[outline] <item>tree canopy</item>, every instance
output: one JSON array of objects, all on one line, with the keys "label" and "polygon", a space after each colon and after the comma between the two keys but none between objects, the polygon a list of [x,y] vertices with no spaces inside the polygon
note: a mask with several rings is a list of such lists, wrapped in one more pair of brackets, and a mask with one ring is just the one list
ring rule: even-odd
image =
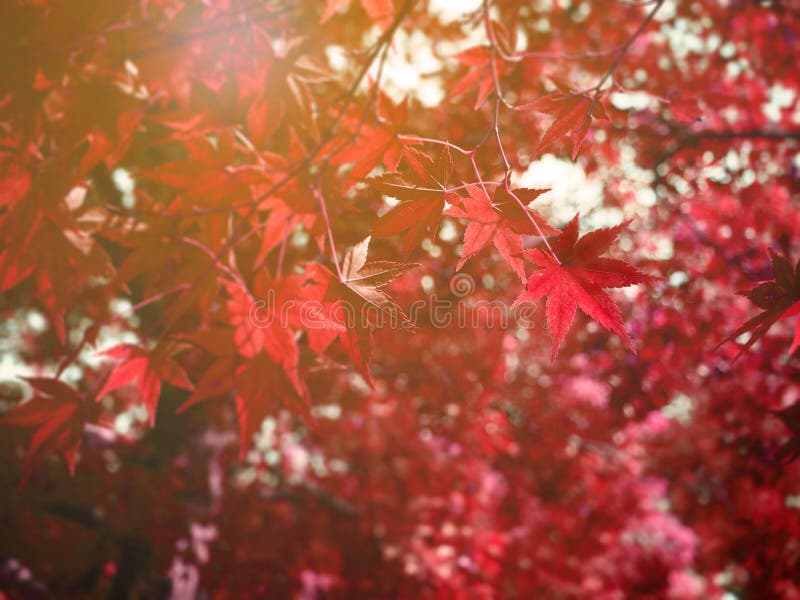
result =
[{"label": "tree canopy", "polygon": [[0,483],[0,598],[725,598],[800,598],[800,361],[800,69],[800,4],[795,0],[105,0],[6,0],[0,4],[0,428]]}]

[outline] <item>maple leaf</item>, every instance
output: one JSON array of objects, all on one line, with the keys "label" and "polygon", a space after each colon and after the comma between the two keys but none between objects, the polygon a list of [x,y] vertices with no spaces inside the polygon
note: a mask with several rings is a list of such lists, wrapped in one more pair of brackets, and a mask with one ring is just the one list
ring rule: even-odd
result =
[{"label": "maple leaf", "polygon": [[176,412],[181,413],[198,403],[226,393],[234,389],[234,379],[236,352],[233,331],[230,327],[209,327],[203,330],[183,333],[176,336],[180,340],[202,349],[213,357],[212,362],[202,372],[195,382],[192,394],[178,408]]},{"label": "maple leaf", "polygon": [[343,182],[341,192],[345,193],[357,183],[369,174],[377,166],[382,163],[390,170],[395,170],[398,165],[401,155],[397,148],[402,146],[394,135],[383,127],[374,127],[362,125],[358,138],[354,140],[334,156],[330,163],[339,165],[352,163],[352,167]]},{"label": "maple leaf", "polygon": [[[392,22],[394,14],[394,9],[392,0],[361,0],[361,4],[364,10],[372,21],[383,31],[390,26]],[[351,0],[326,0],[325,9],[319,23],[324,23],[331,18],[338,12],[347,10],[351,4]]]},{"label": "maple leaf", "polygon": [[502,23],[492,20],[492,26],[495,36],[495,42],[500,52],[493,52],[490,46],[474,46],[458,53],[454,57],[458,62],[472,68],[449,90],[448,97],[455,100],[472,89],[477,88],[476,98],[473,106],[474,110],[478,110],[495,88],[495,76],[500,79],[510,73],[511,67],[508,61],[504,60],[500,54],[507,56],[513,54],[513,50],[516,40]]},{"label": "maple leaf", "polygon": [[[10,205],[0,215],[0,292],[4,293],[30,277],[35,280],[37,291],[36,297],[50,315],[55,330],[62,344],[66,341],[65,314],[73,298],[76,285],[87,276],[112,277],[114,270],[109,257],[103,248],[86,229],[80,219],[82,194],[78,194],[78,201],[72,206],[67,200],[69,188],[56,177],[63,173],[55,173],[39,178],[28,191],[11,181],[5,197]],[[27,195],[18,195],[26,190]]]},{"label": "maple leaf", "polygon": [[288,378],[284,370],[262,351],[237,369],[234,376],[236,409],[240,433],[240,460],[243,460],[253,436],[257,432],[265,418],[281,406],[293,411],[299,411],[308,426],[313,427],[313,418],[311,414],[307,387],[302,384],[298,390],[295,383]]},{"label": "maple leaf", "polygon": [[[545,235],[553,235],[560,232],[548,224],[540,214],[530,209],[523,210],[503,186],[498,186],[491,201],[481,186],[471,184],[466,186],[468,198],[459,198],[458,202],[445,211],[445,215],[470,220],[465,233],[462,254],[456,268],[459,271],[467,261],[490,243],[494,245],[506,262],[524,282],[525,272],[522,256],[523,248],[521,234],[537,234],[539,230]],[[547,190],[518,189],[512,191],[526,205]],[[540,226],[538,231],[530,220],[534,220]]]},{"label": "maple leaf", "polygon": [[280,321],[280,315],[273,314],[267,315],[268,319],[257,320],[254,311],[259,305],[242,282],[225,281],[224,285],[231,298],[226,304],[230,322],[234,329],[234,343],[237,351],[242,357],[251,358],[264,351],[274,363],[282,368],[298,390],[301,389],[298,373],[299,352],[293,331]]},{"label": "maple leaf", "polygon": [[[770,250],[769,252],[773,268],[773,279],[759,283],[753,288],[739,293],[747,298],[763,311],[749,320],[723,339],[717,347],[735,339],[744,333],[751,332],[750,337],[737,355],[737,357],[765,335],[771,326],[778,321],[800,314],[800,261],[793,267],[788,259]],[[795,324],[794,337],[788,353],[792,354],[800,345],[800,320]]]},{"label": "maple leaf", "polygon": [[193,393],[178,408],[176,412],[181,413],[198,403],[224,394],[234,389],[235,383],[234,379],[235,365],[235,360],[232,355],[216,357],[202,373],[195,383]]},{"label": "maple leaf", "polygon": [[618,288],[657,279],[643,273],[637,268],[627,262],[602,256],[629,222],[624,222],[614,227],[595,230],[579,238],[578,214],[564,229],[553,245],[555,256],[538,248],[526,251],[524,256],[538,268],[528,279],[526,290],[515,300],[514,305],[524,301],[534,301],[547,295],[546,310],[547,320],[553,342],[552,359],[556,357],[559,348],[574,318],[577,308],[619,336],[632,352],[637,352],[624,326],[622,316],[616,304],[603,288]]},{"label": "maple leaf", "polygon": [[267,416],[283,406],[292,411],[297,411],[308,425],[313,427],[313,418],[310,411],[308,388],[303,384],[290,380],[285,371],[265,352],[260,352],[237,367],[234,355],[217,355],[197,381],[194,393],[178,408],[176,412],[181,413],[198,403],[230,392],[234,392],[240,436],[240,446],[239,459],[243,460],[253,437]]},{"label": "maple leaf", "polygon": [[0,427],[36,427],[25,456],[23,465],[22,486],[27,481],[39,457],[47,451],[55,451],[61,454],[67,464],[70,474],[74,474],[75,458],[82,441],[83,426],[86,419],[89,406],[81,394],[64,382],[53,378],[32,378],[22,377],[34,390],[35,394],[33,398],[15,406],[0,416]]},{"label": "maple leaf", "polygon": [[163,381],[179,388],[191,391],[193,387],[184,369],[166,354],[164,350],[158,349],[151,353],[137,346],[129,344],[120,344],[98,354],[119,360],[96,397],[98,401],[108,394],[121,387],[135,383],[141,400],[147,408],[151,428],[155,423],[156,411]]},{"label": "maple leaf", "polygon": [[289,40],[275,64],[270,68],[268,80],[265,80],[265,93],[269,94],[273,103],[277,101],[283,103],[286,116],[297,125],[301,126],[313,139],[318,141],[320,136],[316,118],[318,110],[310,85],[336,79],[335,75],[326,68],[322,62],[305,52],[305,45],[300,37]]},{"label": "maple leaf", "polygon": [[310,411],[309,395],[307,387],[303,384],[290,380],[285,371],[268,356],[266,352],[259,352],[238,367],[233,356],[218,356],[203,373],[197,382],[195,391],[176,411],[181,413],[198,403],[223,394],[234,392],[240,436],[239,459],[243,460],[253,437],[266,417],[283,406],[294,412],[298,412],[306,424],[313,427],[313,418]]},{"label": "maple leaf", "polygon": [[405,232],[403,251],[405,257],[409,256],[429,232],[434,237],[446,202],[457,197],[455,193],[447,191],[449,181],[453,171],[453,163],[449,148],[445,146],[435,163],[426,154],[412,150],[417,162],[408,161],[412,168],[407,175],[396,172],[387,173],[369,180],[370,185],[382,193],[402,201],[377,220],[372,234],[377,237],[386,237]]},{"label": "maple leaf", "polygon": [[318,269],[308,267],[304,273],[287,276],[275,282],[272,288],[275,292],[275,305],[286,318],[288,326],[300,330],[304,330],[307,337],[309,346],[315,353],[322,353],[336,339],[338,335],[346,330],[339,311],[338,300],[332,301],[326,298],[329,282],[328,276]]},{"label": "maple leaf", "polygon": [[352,310],[355,318],[339,337],[351,357],[367,380],[370,381],[369,368],[371,349],[371,328],[376,325],[369,306],[377,307],[380,318],[388,317],[402,320],[406,318],[401,309],[389,295],[381,289],[401,274],[417,266],[412,263],[396,263],[385,261],[373,261],[367,262],[368,250],[371,238],[367,237],[347,251],[342,262],[342,279],[333,288],[334,292],[348,308]]},{"label": "maple leaf", "polygon": [[[269,314],[259,315],[253,311],[259,306],[242,281],[234,282],[226,281],[224,285],[231,299],[226,303],[229,318],[234,330],[234,344],[239,355],[248,359],[244,364],[238,366],[233,377],[241,439],[241,456],[266,415],[275,407],[275,402],[282,403],[288,408],[298,410],[308,425],[313,427],[308,390],[298,372],[299,352],[294,332],[282,321],[283,313],[280,305],[267,308]],[[229,380],[228,361],[214,367],[218,370],[218,384],[214,389],[224,388]],[[261,278],[257,293],[266,295],[270,283]]]},{"label": "maple leaf", "polygon": [[375,127],[365,123],[359,116],[343,120],[352,132],[345,136],[339,136],[330,143],[331,164],[338,165],[353,164],[342,183],[341,192],[345,193],[381,164],[389,171],[396,171],[401,158],[405,157],[412,161],[416,160],[409,147],[423,142],[411,139],[402,140],[398,137],[408,118],[408,100],[395,104],[384,93],[379,93],[377,99],[381,118]]},{"label": "maple leaf", "polygon": [[342,283],[352,292],[366,302],[379,307],[396,304],[381,288],[389,283],[401,274],[417,266],[413,263],[398,263],[386,261],[375,261],[367,262],[368,250],[371,238],[369,236],[348,250],[343,259],[341,267],[342,275]]},{"label": "maple leaf", "polygon": [[254,262],[255,268],[263,265],[270,251],[281,244],[291,233],[301,226],[307,231],[311,231],[317,218],[317,214],[311,212],[296,210],[288,206],[281,198],[271,197],[261,202],[258,208],[270,210],[269,214],[261,226],[263,230],[261,249]]},{"label": "maple leaf", "polygon": [[[249,310],[245,314],[242,308],[250,308],[254,300],[241,283],[225,282],[232,299],[228,303],[229,312],[235,328],[211,327],[204,331],[181,334],[180,339],[201,348],[212,356],[212,360],[195,383],[194,392],[176,409],[179,414],[204,401],[233,391],[240,434],[240,460],[244,459],[246,451],[265,417],[282,406],[299,413],[308,426],[313,426],[307,386],[297,377],[297,348],[287,344],[288,338],[294,344],[292,332],[279,322],[267,326]],[[285,331],[286,338],[274,337]],[[236,352],[247,359],[242,363]],[[281,351],[288,352],[283,357]]]},{"label": "maple leaf", "polygon": [[[473,107],[476,111],[485,101],[494,88],[494,81],[491,63],[491,53],[490,48],[483,46],[478,46],[462,51],[454,57],[457,61],[472,68],[450,89],[449,98],[456,99],[465,94],[473,88],[477,88],[476,98]],[[499,57],[494,58],[494,67],[500,76],[508,70],[508,65]]]},{"label": "maple leaf", "polygon": [[791,406],[782,410],[773,412],[784,424],[792,432],[792,437],[778,452],[776,459],[783,464],[788,464],[800,457],[800,403],[796,403]]},{"label": "maple leaf", "polygon": [[309,265],[308,269],[313,275],[317,284],[326,283],[324,299],[334,303],[331,313],[334,317],[338,338],[352,361],[367,382],[371,381],[369,370],[371,350],[371,329],[379,324],[378,319],[388,318],[393,322],[405,321],[407,317],[396,303],[382,288],[400,275],[417,266],[412,263],[396,263],[385,261],[367,261],[370,236],[346,251],[342,261],[341,280],[320,265]]},{"label": "maple leaf", "polygon": [[590,128],[593,117],[604,119],[608,118],[602,99],[596,98],[593,93],[572,91],[565,83],[558,80],[553,80],[559,89],[532,102],[514,107],[520,111],[532,111],[544,113],[555,116],[555,119],[539,141],[532,153],[531,158],[541,155],[562,137],[570,135],[572,143],[572,160],[576,159],[581,145]]},{"label": "maple leaf", "polygon": [[181,191],[184,204],[188,207],[215,207],[220,205],[245,201],[250,199],[250,186],[265,182],[267,178],[260,168],[248,165],[234,166],[235,154],[234,139],[230,130],[222,130],[216,133],[216,145],[202,135],[182,141],[189,156],[186,160],[172,161],[137,173],[138,178],[156,182]]}]

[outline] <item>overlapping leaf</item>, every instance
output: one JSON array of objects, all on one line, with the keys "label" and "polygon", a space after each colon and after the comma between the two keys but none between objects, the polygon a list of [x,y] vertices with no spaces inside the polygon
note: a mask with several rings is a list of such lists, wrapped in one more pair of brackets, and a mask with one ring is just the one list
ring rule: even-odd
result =
[{"label": "overlapping leaf", "polygon": [[[447,215],[470,220],[465,233],[462,254],[456,268],[460,270],[469,259],[491,243],[523,282],[525,275],[522,253],[523,249],[522,234],[535,235],[540,232],[546,236],[559,233],[540,214],[531,209],[522,209],[503,186],[496,187],[491,201],[481,186],[471,184],[467,186],[468,197],[460,199],[443,213]],[[523,204],[527,205],[546,190],[518,189],[513,191]],[[538,228],[530,220],[534,220]]]},{"label": "overlapping leaf", "polygon": [[260,168],[250,165],[235,166],[235,152],[233,135],[227,130],[222,130],[216,134],[216,146],[208,138],[200,136],[184,140],[188,155],[188,159],[169,162],[138,173],[139,178],[157,182],[181,191],[187,207],[200,207],[207,208],[250,200],[249,186],[269,181]]},{"label": "overlapping leaf", "polygon": [[34,397],[30,400],[17,405],[8,411],[0,415],[0,427],[36,427],[24,458],[22,483],[28,479],[37,461],[48,451],[55,451],[62,455],[68,466],[70,473],[74,473],[75,458],[81,444],[84,424],[90,404],[73,388],[62,381],[52,378],[22,378],[34,389]]},{"label": "overlapping leaf", "polygon": [[349,131],[345,135],[335,138],[330,145],[332,149],[331,164],[338,165],[353,164],[342,183],[341,190],[344,194],[381,164],[390,171],[396,171],[402,157],[414,162],[415,158],[411,146],[422,143],[414,140],[401,139],[399,136],[408,118],[408,100],[396,104],[380,92],[377,98],[381,119],[375,126],[364,122],[360,116],[342,120]]},{"label": "overlapping leaf", "polygon": [[183,368],[161,349],[150,353],[142,348],[129,344],[120,344],[98,354],[113,358],[119,361],[110,374],[104,385],[96,396],[98,400],[117,389],[130,384],[135,384],[141,400],[145,405],[148,411],[150,426],[154,425],[162,384],[165,381],[176,387],[191,391],[193,387]]},{"label": "overlapping leaf", "polygon": [[373,261],[367,262],[368,250],[371,237],[367,237],[363,240],[348,250],[343,259],[341,267],[342,273],[342,283],[354,294],[368,303],[381,307],[395,303],[381,288],[388,284],[398,276],[418,265],[410,263],[398,263],[387,261]]},{"label": "overlapping leaf", "polygon": [[404,232],[403,255],[408,257],[412,252],[428,234],[435,236],[446,200],[455,199],[458,195],[447,191],[449,182],[453,172],[453,162],[448,148],[444,147],[435,162],[420,152],[412,151],[415,161],[408,161],[411,167],[410,171],[404,174],[393,172],[373,178],[368,182],[378,191],[401,201],[378,220],[373,229],[373,236],[378,237],[388,237]]},{"label": "overlapping leaf", "polygon": [[[179,409],[179,413],[200,402],[230,392],[234,393],[240,433],[240,457],[243,458],[252,438],[266,416],[283,406],[302,416],[308,424],[312,423],[307,386],[300,378],[298,369],[299,353],[294,331],[290,326],[297,323],[289,317],[295,312],[285,313],[283,301],[290,299],[284,294],[273,295],[277,285],[259,290],[266,297],[256,299],[242,281],[225,281],[224,286],[229,297],[226,303],[227,316],[232,328],[221,327],[181,337],[206,350],[213,358],[197,382],[194,392]],[[298,311],[296,298],[292,297],[292,311]]]},{"label": "overlapping leaf", "polygon": [[[239,355],[252,359],[263,351],[277,365],[282,368],[298,390],[301,386],[297,370],[298,368],[299,352],[293,331],[281,322],[280,315],[269,315],[268,319],[259,319],[256,312],[258,306],[257,301],[244,286],[242,282],[224,282],[230,298],[226,305],[230,321],[234,329],[234,342]],[[259,299],[262,303],[265,299]]]},{"label": "overlapping leaf", "polygon": [[[361,0],[361,5],[364,10],[372,21],[382,29],[385,29],[392,23],[394,12],[393,0]],[[326,0],[324,12],[319,22],[324,23],[329,20],[332,16],[338,12],[347,10],[351,4],[351,0]]]},{"label": "overlapping leaf", "polygon": [[[476,110],[481,107],[494,89],[496,76],[499,80],[511,71],[511,63],[503,59],[497,51],[493,52],[489,46],[473,46],[455,55],[455,60],[469,68],[466,73],[449,91],[448,96],[453,99],[459,98],[473,89],[477,90],[473,108]],[[504,25],[496,21],[492,21],[492,27],[498,49],[505,55],[512,54],[515,43],[514,36],[510,34]]]},{"label": "overlapping leaf", "polygon": [[394,300],[382,289],[397,277],[417,265],[410,263],[397,263],[386,261],[367,261],[370,240],[368,236],[346,252],[341,264],[342,278],[338,278],[321,265],[309,265],[309,269],[314,275],[317,282],[328,281],[324,300],[335,303],[333,311],[334,320],[341,329],[338,333],[338,338],[352,361],[367,381],[370,381],[369,367],[371,354],[371,331],[374,326],[385,325],[393,326],[405,322],[406,316]]},{"label": "overlapping leaf", "polygon": [[564,82],[555,81],[559,89],[536,100],[516,107],[520,111],[532,111],[544,113],[554,116],[554,121],[542,136],[534,150],[531,156],[538,157],[564,137],[569,136],[572,143],[572,160],[576,159],[582,143],[590,128],[593,118],[608,119],[602,99],[598,97],[592,92],[571,90]]}]

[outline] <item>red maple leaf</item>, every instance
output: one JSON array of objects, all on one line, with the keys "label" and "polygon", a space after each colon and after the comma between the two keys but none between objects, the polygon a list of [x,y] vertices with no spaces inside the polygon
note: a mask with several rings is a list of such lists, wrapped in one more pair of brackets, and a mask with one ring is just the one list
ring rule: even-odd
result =
[{"label": "red maple leaf", "polygon": [[280,314],[270,314],[268,318],[259,318],[256,311],[260,305],[245,287],[243,282],[233,282],[225,281],[224,285],[230,296],[230,300],[226,303],[229,319],[234,328],[234,341],[237,352],[245,358],[252,358],[264,351],[274,363],[282,368],[299,390],[300,384],[297,371],[299,352],[293,331],[281,322]]},{"label": "red maple leaf", "polygon": [[203,350],[212,357],[212,361],[202,372],[195,382],[193,392],[175,412],[180,413],[200,402],[226,393],[234,389],[234,377],[236,353],[233,330],[228,327],[209,327],[200,331],[196,331],[179,334],[179,339]]},{"label": "red maple leaf", "polygon": [[76,455],[82,441],[83,427],[92,404],[85,401],[84,397],[69,385],[57,379],[49,378],[23,378],[34,390],[35,394],[32,399],[17,405],[0,416],[0,426],[21,427],[36,427],[25,456],[23,466],[22,485],[27,480],[39,458],[47,451],[55,451],[62,455],[67,464],[70,474],[74,474],[74,464]]},{"label": "red maple leaf", "polygon": [[[749,348],[765,335],[769,328],[778,321],[800,314],[800,261],[793,267],[788,259],[769,250],[773,268],[773,279],[759,283],[752,289],[740,292],[763,311],[743,324],[720,342],[719,346],[738,337],[744,333],[751,332],[749,339],[741,349],[740,354]],[[795,326],[794,337],[788,353],[792,354],[800,345],[800,319]]]},{"label": "red maple leaf", "polygon": [[201,374],[195,384],[195,388],[191,396],[177,409],[176,413],[181,413],[198,403],[224,394],[234,389],[234,383],[235,361],[232,355],[222,355],[215,358]]},{"label": "red maple leaf", "polygon": [[[540,231],[545,235],[553,235],[559,233],[538,213],[530,209],[523,210],[502,185],[497,188],[491,201],[481,186],[471,184],[467,186],[468,198],[462,198],[444,213],[449,216],[468,219],[469,223],[465,232],[462,254],[456,268],[460,270],[466,261],[492,242],[506,262],[524,282],[525,274],[522,256],[523,247],[521,234],[534,235]],[[518,189],[513,191],[525,206],[547,190]],[[532,218],[539,227],[538,231],[531,221]]]},{"label": "red maple leaf", "polygon": [[368,181],[376,190],[402,201],[377,220],[372,233],[377,237],[387,237],[405,232],[403,255],[408,257],[428,233],[435,236],[446,200],[458,198],[455,193],[447,191],[449,181],[453,171],[453,163],[449,148],[445,146],[435,162],[421,152],[410,150],[416,160],[412,161],[406,160],[412,168],[408,174],[390,172]]},{"label": "red maple leaf", "polygon": [[[394,9],[392,0],[361,0],[361,5],[371,20],[383,30],[391,25],[394,14]],[[320,21],[321,24],[327,21],[338,12],[347,10],[351,4],[351,0],[326,0],[325,9]]]},{"label": "red maple leaf", "polygon": [[[449,97],[455,100],[472,89],[477,87],[477,92],[473,108],[477,110],[485,101],[494,88],[494,81],[491,63],[491,51],[489,47],[481,46],[476,46],[459,53],[454,57],[458,62],[472,68],[450,89]],[[508,65],[499,57],[494,57],[494,68],[498,73],[498,77],[508,71]]]},{"label": "red maple leaf", "polygon": [[569,135],[572,141],[572,160],[576,159],[581,145],[589,130],[593,118],[608,118],[603,102],[592,93],[585,91],[572,91],[566,83],[559,81],[554,81],[558,87],[558,91],[545,95],[530,103],[517,106],[516,110],[525,111],[529,110],[554,115],[555,119],[543,135],[532,153],[532,157],[539,156],[546,150],[563,137]]},{"label": "red maple leaf", "polygon": [[65,314],[72,301],[76,287],[86,275],[113,277],[113,268],[108,254],[92,235],[81,218],[89,210],[83,205],[82,194],[78,195],[78,201],[72,206],[65,198],[70,189],[57,179],[58,174],[40,177],[29,189],[25,182],[3,179],[3,184],[11,186],[2,192],[1,205],[7,205],[0,217],[0,292],[5,293],[31,277],[35,280],[38,301],[47,310],[60,341],[66,342]]},{"label": "red maple leaf", "polygon": [[495,52],[488,46],[475,46],[458,53],[454,57],[458,62],[471,68],[450,90],[448,95],[449,99],[456,99],[472,89],[477,88],[476,98],[473,107],[476,111],[483,104],[495,87],[495,78],[501,79],[511,72],[511,65],[500,54],[508,56],[512,54],[516,41],[503,24],[497,21],[492,21],[492,27],[495,37],[495,42],[501,53]]},{"label": "red maple leaf", "polygon": [[780,448],[776,457],[778,461],[784,464],[790,463],[800,457],[800,403],[796,403],[785,409],[773,412],[791,432],[792,436],[789,441]]},{"label": "red maple leaf", "polygon": [[[283,404],[292,409],[298,410],[308,424],[312,425],[308,391],[298,372],[299,352],[294,332],[289,326],[289,322],[283,322],[283,314],[280,306],[266,306],[268,313],[260,314],[258,300],[248,291],[243,282],[228,282],[224,284],[231,298],[226,305],[230,321],[234,328],[234,343],[238,354],[248,360],[236,368],[234,376],[234,388],[236,393],[237,415],[240,426],[242,456],[252,437],[266,415],[278,405]],[[259,282],[257,293],[266,295],[276,286],[262,278]],[[227,381],[227,364],[218,365],[223,382]]]},{"label": "red maple leaf", "polygon": [[224,129],[217,132],[216,147],[207,137],[201,136],[185,139],[183,143],[189,156],[186,160],[168,162],[138,173],[139,178],[156,182],[181,191],[184,205],[188,208],[197,207],[207,208],[219,206],[223,203],[235,203],[250,200],[250,186],[269,181],[261,168],[250,165],[235,165],[235,151],[234,138],[230,131]]},{"label": "red maple leaf", "polygon": [[162,348],[151,352],[130,344],[120,344],[98,354],[111,357],[120,361],[114,368],[97,396],[97,400],[101,400],[106,395],[121,387],[135,383],[141,400],[147,408],[151,427],[155,424],[156,411],[163,381],[181,389],[192,390],[193,386],[183,368],[165,353]]},{"label": "red maple leaf", "polygon": [[407,318],[395,301],[382,289],[401,274],[418,265],[411,263],[398,263],[386,261],[367,261],[370,236],[346,251],[342,262],[340,279],[320,265],[309,265],[309,270],[313,275],[316,285],[326,284],[324,297],[326,302],[333,303],[330,313],[340,342],[354,364],[366,380],[370,382],[369,365],[371,350],[371,332],[381,319],[388,319],[395,323],[405,322]]},{"label": "red maple leaf", "polygon": [[310,411],[309,394],[305,385],[301,383],[298,388],[295,382],[290,380],[285,371],[265,353],[261,352],[237,368],[234,376],[237,418],[240,431],[240,460],[243,460],[252,438],[268,415],[283,406],[294,412],[298,412],[308,426],[314,428],[313,418]]},{"label": "red maple leaf", "polygon": [[363,240],[348,250],[343,259],[341,267],[342,275],[342,281],[348,292],[367,303],[380,307],[395,304],[388,294],[381,289],[401,274],[418,265],[411,263],[398,263],[387,261],[373,261],[367,262],[368,251],[371,237],[367,237]]},{"label": "red maple leaf", "polygon": [[405,157],[409,160],[415,160],[415,156],[410,154],[409,147],[423,142],[410,139],[402,140],[399,136],[408,118],[408,100],[394,104],[385,94],[379,93],[376,100],[381,118],[375,126],[365,123],[360,116],[343,119],[351,133],[336,137],[329,145],[331,149],[331,164],[338,165],[353,164],[342,183],[341,192],[345,193],[362,180],[381,164],[389,171],[396,171],[401,158]]},{"label": "red maple leaf", "polygon": [[291,233],[299,227],[303,227],[307,231],[311,231],[317,218],[317,213],[308,212],[302,207],[290,207],[283,199],[276,197],[270,197],[260,203],[259,208],[270,210],[268,215],[261,226],[263,231],[260,251],[253,264],[257,268],[263,265],[270,251],[283,243]]},{"label": "red maple leaf", "polygon": [[206,351],[213,358],[196,382],[194,392],[176,411],[181,413],[201,402],[233,392],[240,435],[240,460],[243,459],[252,439],[266,416],[283,406],[298,413],[309,426],[313,427],[308,388],[298,375],[297,368],[298,353],[293,334],[280,319],[280,314],[256,312],[250,310],[256,301],[241,283],[225,282],[231,298],[228,302],[229,317],[235,328],[213,327],[204,331],[182,334],[180,338]]},{"label": "red maple leaf", "polygon": [[628,223],[624,222],[614,227],[595,230],[579,238],[578,214],[564,229],[553,245],[555,256],[538,248],[526,251],[524,256],[538,268],[528,279],[527,288],[515,301],[515,305],[524,301],[534,301],[547,295],[546,311],[548,324],[553,341],[552,358],[556,356],[560,345],[573,321],[577,308],[602,325],[617,334],[634,354],[636,350],[624,326],[622,316],[615,302],[602,288],[623,287],[655,279],[627,262],[602,256]]}]

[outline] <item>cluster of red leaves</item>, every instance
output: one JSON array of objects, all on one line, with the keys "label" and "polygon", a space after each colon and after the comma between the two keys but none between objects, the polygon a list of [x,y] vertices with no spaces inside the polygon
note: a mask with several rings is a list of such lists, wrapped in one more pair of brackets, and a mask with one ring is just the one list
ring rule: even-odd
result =
[{"label": "cluster of red leaves", "polygon": [[[387,0],[255,3],[232,0],[110,0],[101,4],[40,0],[3,3],[0,13],[0,305],[4,314],[1,371],[26,375],[0,384],[1,482],[11,491],[2,500],[4,539],[0,544],[0,594],[4,597],[473,597],[797,597],[798,457],[800,453],[798,334],[784,327],[800,303],[800,274],[788,259],[799,234],[796,113],[781,90],[799,94],[800,18],[788,2],[732,3],[487,1],[449,22],[442,2]],[[439,105],[420,89],[403,88],[403,59],[415,64],[426,43],[440,66],[421,65],[419,80],[439,86]],[[589,179],[585,190],[563,192],[564,180],[527,184],[553,163]],[[763,312],[751,318],[733,294],[752,280],[764,281],[743,294]],[[704,50],[683,48],[676,31],[694,31]],[[470,284],[467,297],[449,280],[458,270]],[[580,199],[599,187],[603,212]],[[525,305],[535,320],[507,321]],[[742,349],[726,343],[750,334]]]}]

